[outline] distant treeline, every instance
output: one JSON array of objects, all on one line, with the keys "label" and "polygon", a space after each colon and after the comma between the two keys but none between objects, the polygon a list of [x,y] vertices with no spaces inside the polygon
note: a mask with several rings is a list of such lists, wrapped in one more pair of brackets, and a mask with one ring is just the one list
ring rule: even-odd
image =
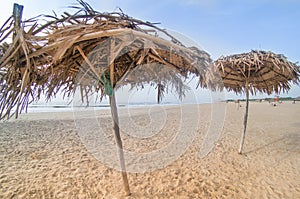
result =
[{"label": "distant treeline", "polygon": [[[279,100],[282,101],[292,101],[297,100],[295,101],[300,101],[300,97],[295,98],[289,97],[279,97]],[[249,101],[274,101],[275,98],[262,98],[260,99],[249,99]],[[225,101],[229,102],[233,102],[238,101],[233,99],[229,99]],[[240,101],[245,101],[245,99],[237,99]]]}]

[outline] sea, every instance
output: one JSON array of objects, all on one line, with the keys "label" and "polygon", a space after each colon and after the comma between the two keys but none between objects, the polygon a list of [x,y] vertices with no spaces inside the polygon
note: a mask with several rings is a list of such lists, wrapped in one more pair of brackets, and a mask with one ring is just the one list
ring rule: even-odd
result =
[{"label": "sea", "polygon": [[[27,109],[28,114],[29,113],[40,112],[73,112],[74,110],[78,111],[79,110],[83,111],[88,110],[92,110],[90,109],[97,110],[110,109],[110,105],[108,104],[94,105],[88,106],[84,106],[64,105],[57,105],[49,104],[51,105],[44,104],[42,105],[29,105]],[[120,108],[141,108],[145,107],[162,106],[172,106],[181,105],[178,103],[165,102],[163,103],[158,104],[156,103],[138,103],[122,104],[118,104],[117,107]]]}]

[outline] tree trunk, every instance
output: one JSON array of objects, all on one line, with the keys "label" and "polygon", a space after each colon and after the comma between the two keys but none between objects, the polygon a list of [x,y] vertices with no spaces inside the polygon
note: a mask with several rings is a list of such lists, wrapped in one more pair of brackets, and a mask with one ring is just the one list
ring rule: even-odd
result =
[{"label": "tree trunk", "polygon": [[113,92],[111,96],[110,97],[109,95],[111,112],[113,120],[113,125],[115,136],[116,141],[117,145],[119,158],[120,162],[121,173],[122,173],[123,184],[125,191],[126,196],[128,196],[131,194],[130,192],[128,180],[125,166],[125,162],[123,148],[120,134],[119,125],[119,121],[118,114],[115,97],[115,93],[113,89]]}]

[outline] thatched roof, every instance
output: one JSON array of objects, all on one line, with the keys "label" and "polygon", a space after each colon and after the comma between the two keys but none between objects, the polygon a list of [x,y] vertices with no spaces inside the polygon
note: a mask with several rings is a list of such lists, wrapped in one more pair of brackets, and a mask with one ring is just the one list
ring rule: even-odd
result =
[{"label": "thatched roof", "polygon": [[288,61],[285,56],[280,54],[276,54],[272,52],[260,51],[254,51],[254,50],[248,53],[237,54],[225,57],[223,56],[216,60],[215,64],[219,71],[223,80],[223,84],[228,90],[232,90],[238,93],[243,92],[245,87],[246,79],[249,83],[249,87],[251,94],[256,93],[256,91],[263,92],[269,94],[273,92],[278,93],[281,91],[285,91],[290,89],[290,82],[297,84],[299,83],[299,77],[300,73],[299,66],[295,63]]},{"label": "thatched roof", "polygon": [[[211,61],[209,54],[194,47],[188,48],[166,31],[149,22],[144,22],[128,16],[122,12],[102,13],[96,11],[83,1],[77,1],[82,5],[74,9],[77,9],[75,14],[64,13],[61,17],[42,15],[29,20],[23,21],[19,27],[15,17],[11,17],[0,29],[0,42],[2,42],[0,49],[0,93],[1,113],[0,118],[13,115],[12,109],[16,107],[16,115],[29,105],[32,99],[38,100],[42,94],[46,95],[48,100],[60,91],[67,96],[72,95],[77,87],[81,88],[83,98],[94,92],[99,93],[101,100],[104,95],[109,94],[109,89],[118,87],[129,83],[134,87],[149,84],[158,88],[160,95],[172,88],[178,93],[180,97],[184,95],[185,85],[183,80],[191,74],[199,78],[199,86],[206,87],[206,81],[205,74]],[[14,37],[11,44],[4,42],[8,37]]]}]

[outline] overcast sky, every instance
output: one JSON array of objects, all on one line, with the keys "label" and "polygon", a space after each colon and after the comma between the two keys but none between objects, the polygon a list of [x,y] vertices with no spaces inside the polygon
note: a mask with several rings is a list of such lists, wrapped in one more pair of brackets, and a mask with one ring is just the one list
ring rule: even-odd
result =
[{"label": "overcast sky", "polygon": [[[247,52],[253,49],[271,51],[285,55],[292,62],[300,62],[300,0],[159,0],[155,1],[145,0],[86,0],[95,10],[103,12],[117,11],[121,8],[123,12],[135,18],[152,22],[159,22],[160,27],[179,32],[195,41],[199,46],[211,54],[212,58],[216,59],[223,55],[229,55],[238,53]],[[23,19],[27,19],[40,14],[51,14],[53,9],[58,14],[65,10],[67,6],[74,4],[77,1],[63,0],[50,0],[46,1],[40,0],[3,0],[1,3],[0,11],[1,15],[0,20],[1,25],[12,14],[13,3],[18,3],[24,6]],[[289,93],[281,96],[300,96],[300,86],[293,86]],[[226,93],[226,98],[235,98],[235,93]],[[257,97],[265,96],[267,95],[257,95]],[[203,95],[210,96],[207,93]]]}]

